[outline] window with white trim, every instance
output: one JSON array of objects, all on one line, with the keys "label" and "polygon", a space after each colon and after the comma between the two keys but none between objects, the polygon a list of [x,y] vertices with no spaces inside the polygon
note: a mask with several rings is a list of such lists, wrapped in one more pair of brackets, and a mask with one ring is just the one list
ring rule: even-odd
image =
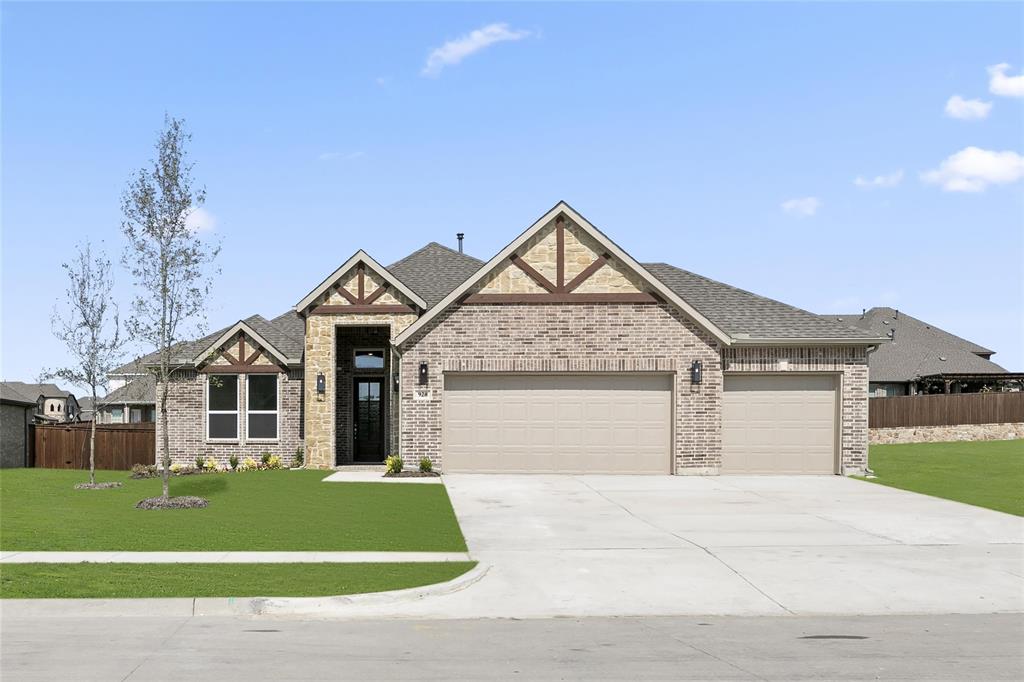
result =
[{"label": "window with white trim", "polygon": [[257,374],[247,376],[247,438],[251,440],[276,440],[278,436],[278,374]]},{"label": "window with white trim", "polygon": [[211,440],[237,440],[238,436],[239,406],[238,391],[238,375],[222,375],[210,374],[207,381],[207,437]]}]

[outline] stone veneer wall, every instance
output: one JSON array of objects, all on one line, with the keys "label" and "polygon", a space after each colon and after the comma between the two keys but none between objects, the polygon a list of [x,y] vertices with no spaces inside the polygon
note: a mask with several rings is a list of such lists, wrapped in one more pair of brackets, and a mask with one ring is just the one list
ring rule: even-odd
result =
[{"label": "stone veneer wall", "polygon": [[[306,320],[304,360],[305,375],[308,379],[305,383],[305,441],[307,466],[315,468],[329,468],[335,465],[335,439],[337,380],[336,371],[337,366],[335,328],[341,326],[390,326],[390,339],[397,335],[417,319],[416,313],[383,314],[343,314],[309,315]],[[321,400],[316,391],[316,376],[321,372],[325,375],[326,392]]]},{"label": "stone veneer wall", "polygon": [[734,347],[723,348],[722,359],[726,374],[740,372],[767,372],[771,373],[820,372],[841,374],[841,465],[843,474],[861,474],[867,466],[868,426],[868,372],[866,348],[857,346],[825,347]]},{"label": "stone veneer wall", "polygon": [[957,441],[976,441],[1024,439],[1024,423],[1004,423],[1000,424],[967,424],[963,425],[874,428],[870,429],[870,444],[877,444],[950,442]]},{"label": "stone veneer wall", "polygon": [[[722,377],[716,341],[668,304],[505,304],[456,306],[438,316],[405,345],[401,361],[401,403],[400,450],[409,467],[425,455],[443,470],[442,439],[443,374],[457,372],[535,373],[556,372],[655,372],[675,374],[675,401],[674,458],[676,471],[714,472],[719,467]],[[429,399],[415,399],[419,363],[429,363]],[[688,375],[689,364],[697,358],[705,364],[703,384],[691,385]]]},{"label": "stone veneer wall", "polygon": [[[207,375],[193,371],[176,372],[169,385],[168,406],[170,414],[168,428],[172,464],[193,465],[197,456],[213,457],[226,466],[232,453],[241,460],[248,456],[258,460],[263,451],[279,455],[286,466],[290,466],[294,460],[296,449],[303,444],[302,421],[302,397],[303,375],[301,370],[294,370],[279,374],[279,429],[277,442],[246,441],[246,390],[245,375],[239,375],[239,403],[240,415],[239,438],[236,442],[206,441],[206,417],[205,408]],[[164,425],[159,408],[159,399],[163,384],[157,385],[156,436],[157,463],[161,462]]]}]

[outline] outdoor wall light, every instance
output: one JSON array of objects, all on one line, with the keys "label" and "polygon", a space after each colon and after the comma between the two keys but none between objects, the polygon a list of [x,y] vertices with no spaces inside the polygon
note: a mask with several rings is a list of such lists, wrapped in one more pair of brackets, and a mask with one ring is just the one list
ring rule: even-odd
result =
[{"label": "outdoor wall light", "polygon": [[691,365],[690,372],[691,382],[694,384],[700,384],[702,380],[702,362],[699,360],[694,360]]},{"label": "outdoor wall light", "polygon": [[326,392],[326,379],[324,373],[321,372],[316,375],[316,388],[317,394],[323,396]]},{"label": "outdoor wall light", "polygon": [[424,362],[420,362],[418,369],[418,381],[419,385],[426,385],[428,382],[428,363]]}]

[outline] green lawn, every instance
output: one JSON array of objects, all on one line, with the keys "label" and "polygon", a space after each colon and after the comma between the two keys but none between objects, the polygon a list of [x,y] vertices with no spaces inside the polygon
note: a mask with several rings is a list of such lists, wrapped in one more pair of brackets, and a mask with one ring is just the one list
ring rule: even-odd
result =
[{"label": "green lawn", "polygon": [[87,472],[70,470],[0,469],[0,549],[7,551],[114,551],[316,551],[466,551],[466,546],[444,486],[383,483],[323,483],[323,471],[265,471],[176,477],[171,480],[171,495],[196,495],[209,499],[209,508],[194,510],[138,510],[133,507],[140,499],[160,495],[160,479],[129,480],[127,472],[97,472],[97,481],[124,481],[123,488],[108,490],[73,490],[73,484],[87,480]]},{"label": "green lawn", "polygon": [[108,564],[5,564],[0,571],[0,598],[95,598],[309,596],[340,595],[409,588],[451,580],[474,566],[473,562],[446,563],[350,564]]},{"label": "green lawn", "polygon": [[872,482],[1024,516],[1024,440],[1010,441],[955,442],[888,445],[871,445],[869,455],[869,466],[878,475]]}]

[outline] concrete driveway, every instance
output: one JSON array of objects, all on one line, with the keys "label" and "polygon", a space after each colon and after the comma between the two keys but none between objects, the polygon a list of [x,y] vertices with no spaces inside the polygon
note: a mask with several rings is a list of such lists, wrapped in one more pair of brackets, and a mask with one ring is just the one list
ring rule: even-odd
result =
[{"label": "concrete driveway", "polygon": [[978,613],[1024,611],[1024,518],[841,477],[710,477],[491,475],[449,475],[444,478],[472,554],[489,568],[485,578],[461,591],[402,606],[398,615],[433,617],[515,617],[719,614],[742,615],[813,614]]}]

